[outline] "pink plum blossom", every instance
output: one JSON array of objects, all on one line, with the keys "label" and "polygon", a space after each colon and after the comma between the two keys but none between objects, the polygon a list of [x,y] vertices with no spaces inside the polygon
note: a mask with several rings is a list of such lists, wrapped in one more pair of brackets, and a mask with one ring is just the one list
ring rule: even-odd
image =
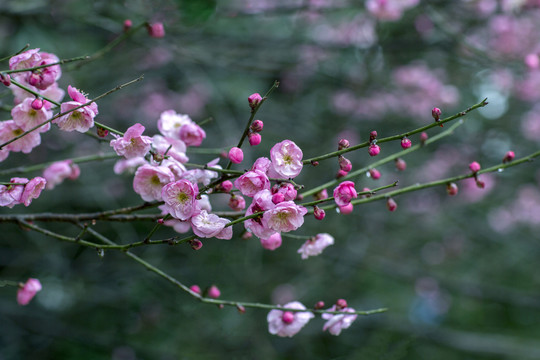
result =
[{"label": "pink plum blossom", "polygon": [[19,305],[27,305],[32,299],[36,294],[38,292],[42,290],[42,286],[39,280],[33,278],[29,278],[23,286],[18,289],[17,294],[17,301]]},{"label": "pink plum blossom", "polygon": [[6,206],[10,208],[16,205],[21,203],[21,199],[24,191],[25,184],[29,183],[27,178],[20,178],[16,177],[9,180],[13,184],[24,184],[22,185],[0,185],[0,206]]},{"label": "pink plum blossom", "polygon": [[[272,195],[270,190],[266,189],[261,191],[254,195],[252,202],[246,211],[246,216],[272,209],[276,206],[272,201]],[[255,235],[260,238],[266,239],[273,235],[276,231],[268,227],[268,218],[265,218],[263,215],[256,218],[246,220],[244,223],[245,228],[249,231]]]},{"label": "pink plum blossom", "polygon": [[152,37],[155,38],[162,38],[165,36],[165,32],[163,24],[160,22],[156,22],[147,25],[148,34]]},{"label": "pink plum blossom", "polygon": [[154,166],[146,164],[138,168],[135,174],[133,182],[134,191],[141,196],[144,201],[162,200],[162,188],[167,184],[174,181],[175,179],[174,175],[169,168],[162,166]]},{"label": "pink plum blossom", "polygon": [[170,182],[163,187],[161,193],[162,198],[165,203],[165,210],[173,217],[180,220],[187,220],[192,217],[196,209],[196,197],[198,193],[198,186],[187,180],[183,179],[175,182]]},{"label": "pink plum blossom", "polygon": [[[34,131],[29,133],[23,137],[5,146],[3,149],[4,150],[16,152],[31,153],[32,149],[41,144],[41,138],[38,132]],[[24,130],[20,127],[12,120],[8,120],[0,122],[0,143],[4,143],[24,133]]]},{"label": "pink plum blossom", "polygon": [[357,198],[357,193],[354,186],[354,182],[350,181],[344,181],[337,186],[334,190],[333,194],[336,204],[341,207],[349,204],[353,198]]},{"label": "pink plum blossom", "polygon": [[321,254],[324,249],[329,246],[334,244],[334,238],[330,235],[326,233],[321,233],[306,241],[297,252],[300,254],[302,259],[306,259],[310,256],[315,256]]},{"label": "pink plum blossom", "polygon": [[277,232],[287,232],[295,230],[302,226],[304,221],[304,216],[307,212],[307,208],[296,204],[292,201],[284,201],[264,213],[263,217],[267,222],[267,226],[271,229]]},{"label": "pink plum blossom", "polygon": [[251,169],[252,170],[258,170],[266,174],[269,170],[272,164],[270,160],[271,159],[269,159],[265,157],[259,157],[254,163]]},{"label": "pink plum blossom", "polygon": [[235,180],[234,184],[237,189],[239,189],[242,194],[249,197],[252,197],[260,191],[270,189],[270,182],[266,174],[258,170],[253,170],[245,173]]},{"label": "pink plum blossom", "polygon": [[323,313],[322,316],[323,319],[327,320],[323,327],[323,331],[328,330],[330,334],[335,335],[339,335],[343,329],[349,328],[352,323],[356,320],[357,316],[356,314],[346,314],[349,313],[353,313],[356,311],[352,308],[348,307],[342,308],[338,308],[336,305],[334,305],[326,311],[340,311],[344,314],[333,314]]},{"label": "pink plum blossom", "polygon": [[153,140],[150,137],[142,135],[145,129],[143,125],[137,123],[128,128],[122,137],[114,134],[115,139],[111,140],[110,145],[119,156],[123,156],[127,159],[138,157],[143,157],[150,149]]},{"label": "pink plum blossom", "polygon": [[179,134],[180,140],[184,141],[186,145],[191,146],[200,146],[202,142],[206,137],[206,133],[200,126],[193,122],[181,126]]},{"label": "pink plum blossom", "polygon": [[242,162],[244,157],[243,151],[240,148],[236,147],[232,147],[229,151],[228,155],[229,159],[232,163],[238,164]]},{"label": "pink plum blossom", "polygon": [[[292,312],[273,309],[267,315],[268,327],[270,334],[276,335],[282,337],[292,337],[302,329],[314,316],[314,314],[308,311],[304,312]],[[285,308],[299,310],[306,310],[306,306],[297,301],[286,303],[283,307]]]},{"label": "pink plum blossom", "polygon": [[273,167],[277,174],[284,178],[293,178],[299,175],[303,166],[302,160],[303,154],[301,149],[292,141],[288,140],[285,140],[273,146],[270,152]]},{"label": "pink plum blossom", "polygon": [[[15,124],[25,131],[29,130],[35,127],[44,123],[52,117],[52,110],[47,110],[44,106],[37,110],[33,108],[32,104],[35,99],[30,98],[26,98],[19,104],[12,109],[11,113],[13,120]],[[50,128],[50,123],[45,124],[36,130],[39,132],[47,132]]]},{"label": "pink plum blossom", "polygon": [[181,140],[169,137],[165,137],[160,135],[154,135],[152,138],[152,145],[156,152],[162,156],[167,155],[182,163],[186,163],[189,159],[186,155],[186,144]]},{"label": "pink plum blossom", "polygon": [[225,227],[230,221],[230,220],[222,218],[214,214],[209,214],[206,210],[202,210],[200,213],[192,217],[190,221],[192,226],[193,231],[196,235],[200,237],[207,238],[216,237],[220,239],[230,239],[232,236],[232,227]]},{"label": "pink plum blossom", "polygon": [[78,178],[80,174],[80,169],[78,165],[73,163],[72,160],[64,160],[62,161],[54,162],[45,169],[42,176],[46,179],[46,189],[51,190],[57,185],[61,183],[68,178],[74,180]]},{"label": "pink plum blossom", "polygon": [[36,199],[40,196],[41,192],[45,187],[47,182],[44,178],[40,177],[36,177],[32,179],[25,185],[23,193],[20,200],[21,203],[28,207],[34,198]]},{"label": "pink plum blossom", "polygon": [[283,194],[284,198],[284,201],[291,201],[296,199],[297,195],[297,191],[295,187],[290,183],[282,183],[281,185],[272,187],[272,192],[275,193],[279,193]]},{"label": "pink plum blossom", "polygon": [[274,250],[280,247],[282,243],[282,238],[280,233],[276,233],[266,239],[260,239],[261,244],[264,249],[270,250]]},{"label": "pink plum blossom", "polygon": [[83,93],[77,89],[71,86],[68,86],[68,93],[73,101],[65,102],[61,103],[60,111],[63,113],[69,111],[70,112],[52,121],[57,124],[61,130],[68,131],[72,131],[85,132],[94,126],[94,119],[98,114],[98,108],[96,103],[94,102],[87,106],[74,110],[72,110],[88,102],[89,101]]},{"label": "pink plum blossom", "polygon": [[[34,70],[30,73],[27,79],[28,84],[42,90],[46,89],[53,84],[60,78],[62,73],[59,65],[53,65],[42,68]],[[56,63],[60,60],[56,55],[42,52],[39,53],[41,60],[34,64],[34,66],[41,66]]]}]

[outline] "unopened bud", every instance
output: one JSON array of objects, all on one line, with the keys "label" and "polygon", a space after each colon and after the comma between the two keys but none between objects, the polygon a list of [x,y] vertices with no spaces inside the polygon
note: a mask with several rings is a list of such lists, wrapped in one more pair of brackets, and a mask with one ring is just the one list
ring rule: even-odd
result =
[{"label": "unopened bud", "polygon": [[123,31],[125,32],[129,30],[132,26],[132,21],[130,19],[126,19],[123,23]]},{"label": "unopened bud", "polygon": [[371,131],[370,133],[370,137],[369,141],[371,142],[376,139],[378,134],[377,135],[377,131]]},{"label": "unopened bud", "polygon": [[244,156],[243,152],[240,148],[236,147],[232,147],[229,152],[228,157],[231,162],[237,164],[241,163],[243,160]]},{"label": "unopened bud", "polygon": [[344,215],[351,214],[354,208],[352,203],[347,204],[349,205],[341,206],[339,208],[339,212]]},{"label": "unopened bud", "polygon": [[148,24],[147,26],[147,30],[149,35],[154,38],[162,38],[165,36],[165,32],[163,24],[160,22],[155,22],[157,23]]},{"label": "unopened bud", "polygon": [[458,186],[454,183],[450,183],[448,184],[447,185],[447,191],[448,195],[453,196],[457,195],[458,193]]},{"label": "unopened bud", "polygon": [[364,187],[362,190],[362,192],[366,193],[367,191],[368,193],[361,196],[364,198],[369,198],[373,195],[371,193],[371,189],[367,188],[368,187]]},{"label": "unopened bud", "polygon": [[410,139],[406,137],[404,137],[401,141],[401,146],[403,149],[407,149],[411,147],[412,143]]},{"label": "unopened bud", "polygon": [[244,240],[247,240],[251,238],[254,235],[251,232],[247,231],[246,231],[242,234],[241,238]]},{"label": "unopened bud", "polygon": [[164,223],[164,219],[162,218],[161,218],[157,220],[157,223],[161,225],[165,224]]},{"label": "unopened bud", "polygon": [[502,161],[503,163],[510,162],[515,158],[515,153],[512,151],[508,151],[505,155]]},{"label": "unopened bud", "polygon": [[231,181],[227,180],[226,180],[219,184],[218,184],[216,188],[218,191],[227,192],[227,193],[231,191],[233,187],[233,183]]},{"label": "unopened bud", "polygon": [[474,173],[478,172],[481,168],[480,164],[477,162],[475,161],[469,164],[469,169]]},{"label": "unopened bud", "polygon": [[376,169],[374,168],[369,170],[369,175],[372,179],[377,180],[381,177],[381,173]]},{"label": "unopened bud", "polygon": [[319,301],[314,305],[314,309],[319,310],[324,308],[325,307],[325,303],[323,301]]},{"label": "unopened bud", "polygon": [[439,121],[441,116],[442,112],[439,108],[436,107],[432,109],[432,117],[437,121]]},{"label": "unopened bud", "polygon": [[290,311],[284,311],[282,315],[282,319],[283,323],[287,324],[291,324],[294,320],[294,314]]},{"label": "unopened bud", "polygon": [[235,211],[240,211],[244,209],[246,205],[245,200],[242,196],[238,195],[234,195],[230,197],[229,202],[228,204],[231,209]]},{"label": "unopened bud", "polygon": [[32,109],[37,110],[41,110],[44,104],[43,100],[42,99],[38,97],[33,100],[31,104]]},{"label": "unopened bud", "polygon": [[375,156],[379,154],[380,152],[380,148],[379,146],[375,144],[371,144],[368,149],[368,152],[370,156]]},{"label": "unopened bud", "polygon": [[314,216],[317,220],[321,220],[324,219],[325,215],[325,211],[316,206],[314,206]]},{"label": "unopened bud", "polygon": [[347,306],[348,305],[346,300],[344,299],[338,299],[336,302],[336,308],[339,310],[346,308]]},{"label": "unopened bud", "polygon": [[348,173],[349,172],[351,171],[352,167],[350,160],[340,155],[338,158],[338,162],[341,170],[342,170]]},{"label": "unopened bud", "polygon": [[248,140],[251,146],[256,146],[260,144],[262,140],[262,138],[260,134],[258,133],[250,133],[248,136]]},{"label": "unopened bud", "polygon": [[338,179],[344,177],[349,173],[343,170],[339,170],[336,174],[336,179]]},{"label": "unopened bud", "polygon": [[311,161],[312,166],[318,166],[319,164],[319,162],[317,161]]},{"label": "unopened bud", "polygon": [[406,162],[402,159],[401,158],[397,158],[396,160],[395,158],[395,166],[398,171],[402,171],[406,170],[406,166],[407,166]]},{"label": "unopened bud", "polygon": [[245,307],[244,306],[240,304],[236,304],[236,307],[238,311],[240,314],[244,314],[246,311]]},{"label": "unopened bud", "polygon": [[252,109],[256,108],[260,103],[262,100],[262,98],[260,94],[258,93],[254,93],[248,97],[248,101],[249,105]]},{"label": "unopened bud", "polygon": [[483,189],[485,188],[485,182],[481,180],[477,179],[476,180],[476,184],[478,188]]},{"label": "unopened bud", "polygon": [[201,293],[201,288],[197,285],[192,285],[190,288],[190,290],[200,295]]},{"label": "unopened bud", "polygon": [[397,204],[392,198],[388,198],[387,203],[387,207],[390,212],[392,212],[396,210],[397,208]]},{"label": "unopened bud", "polygon": [[251,125],[251,130],[254,132],[261,132],[263,129],[264,124],[263,121],[259,120],[254,120],[252,124]]},{"label": "unopened bud", "polygon": [[102,127],[98,126],[96,127],[97,133],[97,135],[102,138],[108,136],[109,132],[108,130]]},{"label": "unopened bud", "polygon": [[0,74],[0,83],[1,81],[4,85],[9,87],[11,84],[11,79],[9,74],[1,73]]},{"label": "unopened bud", "polygon": [[350,146],[350,144],[348,140],[346,139],[340,139],[338,143],[338,150],[343,150],[341,149],[349,148]]},{"label": "unopened bud", "polygon": [[190,245],[193,250],[200,250],[202,248],[203,244],[199,239],[192,239],[194,240],[190,240]]},{"label": "unopened bud", "polygon": [[283,202],[285,197],[283,193],[279,192],[276,192],[272,197],[272,201],[274,204],[278,204],[282,202]]},{"label": "unopened bud", "polygon": [[208,297],[215,299],[219,298],[221,294],[221,293],[217,286],[213,285],[208,289],[207,293]]},{"label": "unopened bud", "polygon": [[428,138],[428,134],[426,132],[422,132],[420,135],[420,139],[421,145],[424,145],[425,142]]}]

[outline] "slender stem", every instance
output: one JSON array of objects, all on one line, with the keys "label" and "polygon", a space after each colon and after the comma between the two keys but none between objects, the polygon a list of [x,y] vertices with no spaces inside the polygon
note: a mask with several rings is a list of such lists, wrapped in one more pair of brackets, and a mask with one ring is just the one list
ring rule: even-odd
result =
[{"label": "slender stem", "polygon": [[68,59],[63,59],[57,62],[49,64],[37,66],[29,68],[22,69],[10,70],[0,71],[0,73],[6,73],[6,74],[23,72],[37,70],[39,69],[57,65],[61,65],[66,63],[84,60],[89,59],[89,57],[87,56],[81,56],[77,57]]},{"label": "slender stem", "polygon": [[[464,116],[470,112],[479,108],[486,106],[488,103],[486,98],[478,103],[454,115],[441,120],[405,133],[400,134],[388,137],[382,138],[377,139],[377,144],[395,140],[401,140],[403,137],[408,136],[425,131],[431,128],[435,127]],[[310,164],[315,161],[325,160],[329,158],[336,157],[345,153],[369,146],[370,142],[368,141],[363,143],[344,149],[319,156],[303,160],[303,164]]]},{"label": "slender stem", "polygon": [[21,282],[6,280],[0,280],[0,287],[8,286],[19,287],[20,283]]},{"label": "slender stem", "polygon": [[94,248],[98,248],[101,246],[98,244],[75,238],[62,235],[42,228],[34,224],[32,224],[20,218],[19,217],[18,222],[22,226],[30,229],[50,237],[52,237],[62,241],[80,244],[81,245],[90,247]]},{"label": "slender stem", "polygon": [[[59,113],[50,119],[43,123],[38,125],[27,131],[0,145],[0,149],[9,144],[25,136],[31,132],[34,131],[44,125],[51,122],[56,119],[69,113],[91,104],[104,97],[109,95],[114,92],[142,80],[144,76],[141,76],[138,78],[118,86],[97,97],[93,99],[88,101],[87,103],[83,104],[63,113]],[[120,135],[123,135],[123,133],[119,131],[108,128],[111,132],[112,131]],[[50,101],[58,106],[61,105],[47,98],[44,98],[48,101]],[[37,94],[37,96],[42,96],[29,89],[31,93]],[[20,87],[27,89],[27,88],[19,84]],[[12,83],[16,83],[12,81]],[[100,124],[100,126],[104,126]]]}]

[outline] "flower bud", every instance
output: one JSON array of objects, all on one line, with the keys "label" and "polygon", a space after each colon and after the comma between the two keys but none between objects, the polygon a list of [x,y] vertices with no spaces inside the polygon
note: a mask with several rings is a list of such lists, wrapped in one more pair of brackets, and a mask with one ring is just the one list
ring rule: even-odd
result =
[{"label": "flower bud", "polygon": [[406,137],[403,137],[401,141],[401,146],[403,149],[407,149],[411,147],[412,143],[410,139]]},{"label": "flower bud", "polygon": [[313,165],[314,167],[319,165],[319,162],[317,161],[312,160],[311,163],[312,167]]},{"label": "flower bud", "polygon": [[336,306],[337,310],[340,310],[346,308],[347,306],[348,305],[346,300],[344,299],[338,299],[336,302]]},{"label": "flower bud", "polygon": [[226,180],[221,183],[217,185],[216,189],[223,192],[227,192],[227,193],[231,191],[233,187],[233,183],[231,181],[227,180]]},{"label": "flower bud", "polygon": [[515,153],[512,151],[508,151],[505,155],[502,161],[503,163],[510,162],[515,158]]},{"label": "flower bud", "polygon": [[201,288],[197,285],[192,285],[190,288],[190,290],[200,295],[201,293]]},{"label": "flower bud", "polygon": [[420,135],[420,139],[421,145],[424,145],[425,142],[428,138],[428,134],[426,132],[422,132]]},{"label": "flower bud", "polygon": [[157,223],[160,225],[163,225],[165,222],[163,218],[159,218],[161,219],[157,219]]},{"label": "flower bud", "polygon": [[370,137],[369,142],[374,142],[372,141],[376,139],[378,134],[377,135],[377,131],[371,131],[370,133]]},{"label": "flower bud", "polygon": [[485,182],[481,180],[477,179],[476,180],[476,184],[478,188],[483,189],[485,188]]},{"label": "flower bud", "polygon": [[250,133],[248,136],[248,140],[251,146],[256,146],[260,144],[262,139],[261,135],[258,133]]},{"label": "flower bud", "polygon": [[324,189],[314,194],[314,198],[317,200],[327,199],[328,197],[328,193],[326,189]]},{"label": "flower bud", "polygon": [[284,311],[282,315],[282,319],[283,323],[287,324],[291,324],[294,320],[294,314],[290,311]]},{"label": "flower bud", "polygon": [[263,129],[263,125],[264,125],[263,121],[259,120],[254,120],[250,127],[253,132],[261,132]]},{"label": "flower bud", "polygon": [[216,299],[220,297],[221,294],[220,291],[217,286],[213,285],[208,289],[208,297]]},{"label": "flower bud", "polygon": [[11,79],[9,74],[1,73],[0,74],[0,82],[1,82],[6,86],[10,86],[11,84]]},{"label": "flower bud", "polygon": [[447,185],[447,191],[448,195],[453,196],[457,195],[458,191],[458,186],[454,183],[450,183],[448,184]]},{"label": "flower bud", "polygon": [[125,21],[124,19],[123,26],[123,31],[126,32],[130,29],[131,29],[132,25],[132,21],[130,19],[126,19]]},{"label": "flower bud", "polygon": [[340,169],[348,173],[349,172],[351,171],[352,167],[350,160],[340,155],[338,158]]},{"label": "flower bud", "polygon": [[236,147],[234,147],[230,149],[228,156],[230,161],[236,164],[238,164],[242,162],[244,157],[243,152],[240,148]]},{"label": "flower bud", "polygon": [[314,206],[314,216],[317,220],[321,220],[324,219],[325,215],[325,211],[316,206]]},{"label": "flower bud", "polygon": [[190,240],[190,245],[193,250],[200,250],[202,248],[203,244],[199,239],[192,239],[194,240]]},{"label": "flower bud", "polygon": [[346,139],[340,139],[338,143],[338,150],[343,150],[341,149],[349,148],[350,146],[350,144],[348,140]]},{"label": "flower bud", "polygon": [[246,206],[245,200],[242,196],[238,195],[232,195],[229,200],[228,206],[233,210],[235,211],[239,211],[243,210]]},{"label": "flower bud", "polygon": [[525,65],[531,70],[534,70],[539,68],[540,64],[540,60],[538,54],[531,53],[531,54],[526,55],[525,59],[524,60]]},{"label": "flower bud", "polygon": [[475,161],[469,164],[469,169],[474,173],[478,172],[481,168],[480,164],[477,162]]},{"label": "flower bud", "polygon": [[371,191],[372,190],[366,187],[365,186],[362,190],[362,192],[370,192],[367,194],[362,195],[363,198],[370,198],[372,196]]},{"label": "flower bud", "polygon": [[343,170],[339,170],[336,175],[336,179],[338,179],[344,177],[349,173]]},{"label": "flower bud", "polygon": [[397,158],[396,160],[395,158],[395,166],[398,171],[402,171],[406,170],[406,166],[407,166],[406,162],[402,159],[401,158]]},{"label": "flower bud", "polygon": [[314,309],[319,310],[324,308],[325,307],[325,303],[323,301],[319,301],[314,305]]},{"label": "flower bud", "polygon": [[254,93],[248,97],[248,101],[249,105],[252,109],[256,108],[260,103],[262,100],[262,98],[260,94],[258,93]]},{"label": "flower bud", "polygon": [[31,74],[28,78],[28,83],[33,86],[38,88],[41,81],[41,77],[38,75],[40,74],[32,73]]},{"label": "flower bud", "polygon": [[43,100],[42,99],[38,97],[33,100],[31,104],[32,109],[37,110],[41,110],[44,104]]},{"label": "flower bud", "polygon": [[442,112],[439,108],[436,107],[432,109],[432,117],[437,121],[439,121],[441,116]]},{"label": "flower bud", "polygon": [[246,231],[242,234],[241,238],[244,240],[247,240],[251,238],[254,235],[251,232],[247,231]]},{"label": "flower bud", "polygon": [[100,138],[104,138],[104,137],[108,136],[109,132],[110,131],[100,126],[97,126],[96,128],[97,134]]},{"label": "flower bud", "polygon": [[397,204],[392,198],[388,198],[387,203],[387,207],[390,212],[392,212],[396,210],[397,208]]},{"label": "flower bud", "polygon": [[148,24],[147,27],[148,33],[151,37],[156,38],[162,38],[165,36],[165,32],[163,24],[160,22],[155,22],[157,23]]},{"label": "flower bud", "polygon": [[372,179],[377,180],[381,177],[381,173],[376,169],[374,168],[369,170],[369,175]]},{"label": "flower bud", "polygon": [[285,197],[283,193],[279,192],[276,192],[272,197],[272,201],[275,205],[276,204],[283,202]]},{"label": "flower bud", "polygon": [[375,144],[371,144],[368,149],[368,152],[370,156],[375,156],[379,154],[380,152],[380,148],[379,146]]},{"label": "flower bud", "polygon": [[350,203],[344,206],[339,206],[339,212],[344,215],[346,215],[352,213],[353,209],[353,205],[354,204]]},{"label": "flower bud", "polygon": [[245,307],[240,304],[236,304],[236,307],[238,311],[240,314],[244,314],[246,311]]}]

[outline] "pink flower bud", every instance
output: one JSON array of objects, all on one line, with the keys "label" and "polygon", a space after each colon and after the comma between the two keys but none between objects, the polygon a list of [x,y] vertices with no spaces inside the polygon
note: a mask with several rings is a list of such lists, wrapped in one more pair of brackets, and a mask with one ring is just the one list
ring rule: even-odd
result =
[{"label": "pink flower bud", "polygon": [[340,155],[338,158],[338,162],[341,170],[347,173],[351,171],[352,167],[350,160]]},{"label": "pink flower bud", "polygon": [[272,201],[275,205],[276,204],[283,202],[285,197],[283,193],[278,192],[273,195],[272,196]]},{"label": "pink flower bud", "polygon": [[110,131],[102,127],[98,126],[97,127],[97,134],[100,138],[104,138],[104,137],[108,136],[109,132]]},{"label": "pink flower bud", "polygon": [[208,297],[215,299],[219,298],[221,294],[220,291],[217,286],[213,285],[208,289]]},{"label": "pink flower bud", "polygon": [[43,107],[44,103],[42,99],[38,97],[39,98],[34,99],[31,104],[32,109],[36,110],[37,111],[41,110]]},{"label": "pink flower bud", "polygon": [[261,238],[260,241],[263,248],[272,251],[280,247],[282,243],[282,238],[280,234],[281,233],[275,233],[266,239]]},{"label": "pink flower bud", "polygon": [[321,220],[324,219],[325,215],[325,211],[316,206],[314,206],[314,216],[317,220]]},{"label": "pink flower bud", "polygon": [[159,225],[163,225],[165,222],[163,218],[161,218],[157,220],[157,222]]},{"label": "pink flower bud", "polygon": [[481,180],[477,179],[476,180],[476,184],[478,188],[483,189],[485,188],[485,182]]},{"label": "pink flower bud", "polygon": [[367,194],[362,195],[362,198],[370,198],[372,196],[371,193],[371,189],[370,189],[366,187],[365,186],[362,190],[362,192],[370,192]]},{"label": "pink flower bud", "polygon": [[227,193],[231,191],[233,187],[233,183],[230,181],[228,180],[226,180],[216,186],[216,190],[223,192],[227,192]]},{"label": "pink flower bud", "polygon": [[147,27],[148,33],[151,37],[156,38],[162,38],[165,36],[165,32],[163,24],[160,22],[155,22],[157,23],[148,24]]},{"label": "pink flower bud", "polygon": [[339,170],[336,174],[336,179],[338,179],[344,177],[349,173],[343,170]]},{"label": "pink flower bud", "polygon": [[236,304],[236,307],[237,309],[240,314],[244,314],[246,311],[245,307],[239,304]]},{"label": "pink flower bud", "polygon": [[540,60],[538,54],[536,54],[532,53],[534,54],[529,54],[525,57],[524,62],[527,67],[531,70],[534,70],[539,68],[540,64]]},{"label": "pink flower bud", "polygon": [[387,202],[387,206],[388,210],[392,212],[396,210],[397,208],[397,204],[392,198],[388,198]]},{"label": "pink flower bud", "polygon": [[407,149],[411,147],[412,143],[410,139],[406,137],[404,137],[401,141],[401,146],[403,149]]},{"label": "pink flower bud", "polygon": [[323,301],[319,301],[314,305],[314,309],[319,310],[324,308],[325,307],[325,303]]},{"label": "pink flower bud", "polygon": [[371,144],[368,149],[368,152],[370,156],[375,156],[379,154],[380,152],[380,148],[379,146],[375,144]]},{"label": "pink flower bud", "polygon": [[313,161],[312,159],[311,163],[312,167],[313,165],[314,167],[319,165],[319,162],[317,161]]},{"label": "pink flower bud", "polygon": [[448,195],[453,196],[457,195],[458,191],[458,186],[454,183],[450,183],[448,184],[447,185],[447,191]]},{"label": "pink flower bud", "polygon": [[247,240],[251,238],[254,235],[251,232],[247,231],[246,231],[242,234],[241,238],[244,240]]},{"label": "pink flower bud", "polygon": [[232,147],[234,148],[231,148],[228,154],[229,160],[234,163],[238,164],[242,162],[244,157],[243,152],[240,148],[236,147]]},{"label": "pink flower bud", "polygon": [[341,214],[346,215],[352,213],[353,209],[353,207],[352,203],[348,203],[350,204],[343,206],[339,206],[339,210]]},{"label": "pink flower bud", "polygon": [[260,103],[262,99],[261,95],[258,93],[254,93],[248,97],[248,101],[249,105],[252,109],[256,108]]},{"label": "pink flower bud", "polygon": [[381,173],[376,169],[375,170],[374,168],[369,170],[369,174],[372,179],[377,180],[381,177]]},{"label": "pink flower bud", "polygon": [[428,138],[428,134],[426,132],[422,132],[420,135],[420,141],[422,145],[423,145]]},{"label": "pink flower bud", "polygon": [[282,319],[283,323],[287,324],[291,324],[294,320],[294,315],[293,313],[289,311],[284,311],[282,315]]},{"label": "pink flower bud", "polygon": [[347,307],[347,301],[344,299],[338,299],[336,302],[337,311],[338,310],[343,309]]},{"label": "pink flower bud", "polygon": [[340,150],[345,149],[350,147],[350,144],[348,140],[346,139],[340,139],[338,143],[338,150]]},{"label": "pink flower bud", "polygon": [[190,288],[190,290],[200,295],[201,293],[201,288],[197,285],[192,285]]},{"label": "pink flower bud", "polygon": [[33,278],[29,278],[26,283],[19,288],[17,292],[17,301],[19,305],[26,305],[30,302],[37,292],[41,291],[42,286],[39,280]]},{"label": "pink flower bud", "polygon": [[248,140],[251,146],[256,146],[260,144],[262,139],[261,135],[258,133],[250,133],[248,136]]},{"label": "pink flower bud", "polygon": [[510,162],[515,158],[515,153],[512,151],[508,151],[505,155],[502,161],[503,163]]},{"label": "pink flower bud", "polygon": [[254,120],[252,124],[251,125],[251,130],[254,132],[261,132],[263,129],[264,124],[263,121],[259,120]]},{"label": "pink flower bud", "polygon": [[34,73],[32,73],[28,78],[28,83],[31,85],[36,87],[40,84],[41,80],[40,76],[38,74]]},{"label": "pink flower bud", "polygon": [[126,19],[123,23],[123,31],[125,32],[129,30],[132,26],[132,21],[130,19]]},{"label": "pink flower bud", "polygon": [[199,239],[194,239],[190,241],[190,245],[193,250],[200,250],[202,248],[203,244]]},{"label": "pink flower bud", "polygon": [[246,206],[245,200],[242,196],[238,195],[234,195],[230,197],[229,202],[228,204],[231,209],[235,211],[239,211],[243,210]]},{"label": "pink flower bud", "polygon": [[6,86],[10,86],[11,84],[11,79],[9,74],[0,73],[0,82],[1,82]]},{"label": "pink flower bud", "polygon": [[395,161],[395,165],[397,170],[399,171],[403,171],[406,170],[406,166],[407,166],[406,162],[402,159],[401,158],[397,158]]},{"label": "pink flower bud", "polygon": [[442,112],[439,108],[436,107],[432,109],[432,117],[437,121],[439,121],[441,116]]},{"label": "pink flower bud", "polygon": [[478,172],[481,168],[480,164],[477,162],[475,161],[469,164],[469,169],[474,173]]},{"label": "pink flower bud", "polygon": [[370,140],[368,141],[372,142],[376,139],[378,134],[377,135],[377,131],[371,131],[370,134]]}]

